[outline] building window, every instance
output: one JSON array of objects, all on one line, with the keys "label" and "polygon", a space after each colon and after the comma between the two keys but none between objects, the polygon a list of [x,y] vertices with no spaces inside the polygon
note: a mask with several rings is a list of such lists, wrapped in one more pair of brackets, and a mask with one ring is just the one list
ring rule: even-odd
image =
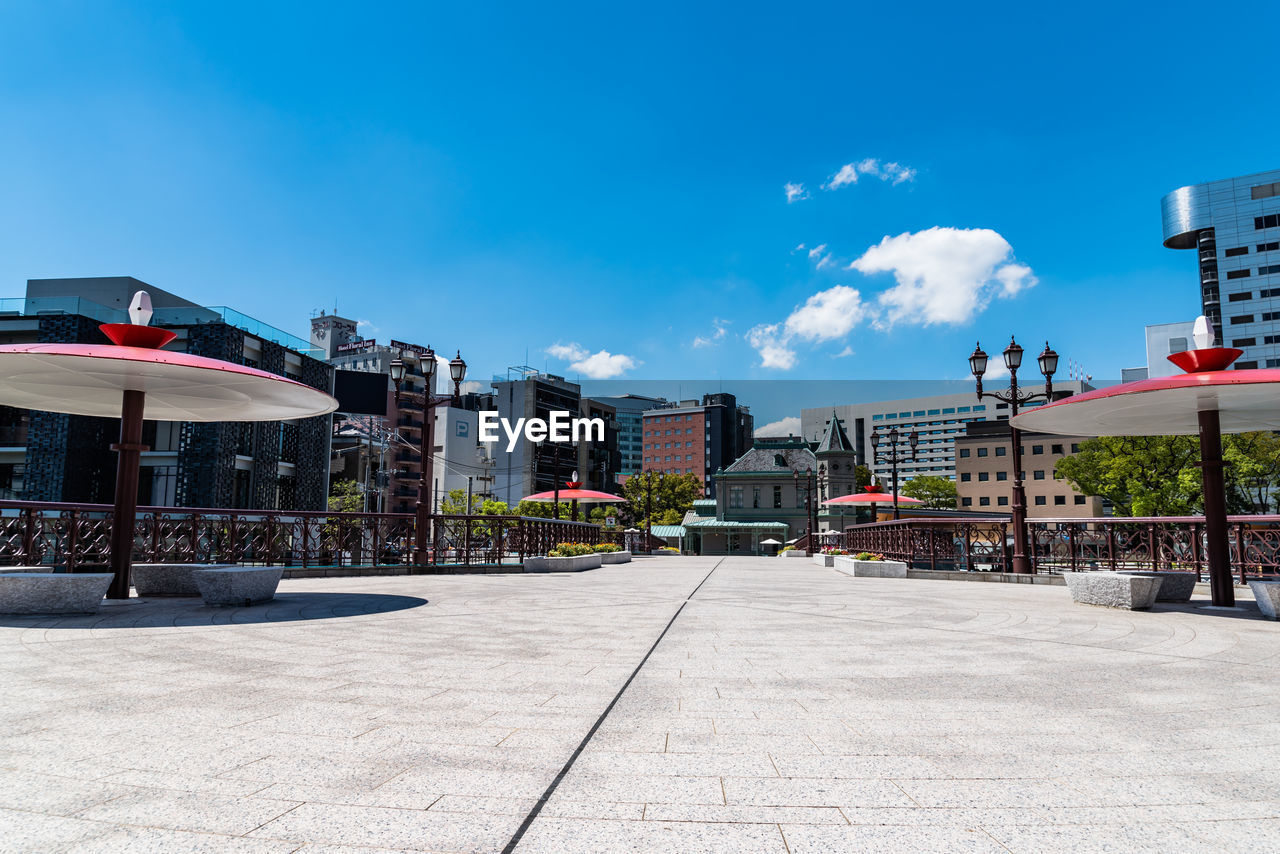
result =
[{"label": "building window", "polygon": [[[1255,346],[1257,342],[1255,337],[1249,337],[1251,338],[1232,339],[1232,347],[1240,348],[1244,347]],[[1265,343],[1273,343],[1269,341]]]},{"label": "building window", "polygon": [[1261,319],[1263,322],[1272,321],[1280,319],[1280,312],[1265,312],[1261,314]]},{"label": "building window", "polygon": [[990,506],[990,498],[985,496],[979,498],[979,506]]},{"label": "building window", "polygon": [[1046,496],[1040,495],[1034,496],[1034,504],[1037,506],[1044,506],[1046,503]]},{"label": "building window", "polygon": [[[1253,298],[1253,294],[1252,290],[1247,292],[1228,294],[1228,302],[1238,302],[1248,300]],[[1186,349],[1185,338],[1183,340],[1183,349]],[[1171,350],[1171,352],[1182,352],[1180,351],[1175,351]]]},{"label": "building window", "polygon": [[1276,183],[1264,184],[1251,187],[1251,200],[1256,200],[1280,195],[1280,182]]},{"label": "building window", "polygon": [[1045,480],[1045,470],[1033,470],[1033,480]]},{"label": "building window", "polygon": [[753,494],[752,507],[756,509],[760,508],[761,492],[761,487],[757,485],[753,487]]},{"label": "building window", "polygon": [[1256,251],[1259,252],[1275,251],[1280,250],[1280,241],[1273,241],[1271,242],[1257,244]]},{"label": "building window", "polygon": [[1080,452],[1080,447],[1078,443],[1072,443],[1070,447],[1073,454]]},{"label": "building window", "polygon": [[1007,452],[1007,448],[1003,446],[997,446],[995,449],[995,456],[999,457],[1006,456]]},{"label": "building window", "polygon": [[989,481],[989,472],[978,472],[978,478],[979,482],[984,482]]},{"label": "building window", "polygon": [[773,509],[782,509],[782,489],[780,485],[775,485],[773,488]]},{"label": "building window", "polygon": [[967,448],[960,448],[959,451],[959,458],[970,458],[970,450]]},{"label": "building window", "polygon": [[1226,257],[1234,257],[1247,254],[1249,250],[1247,246],[1243,247],[1238,247],[1226,249],[1224,253]]},{"label": "building window", "polygon": [[1086,497],[1082,495],[1075,495],[1074,498],[1074,505],[1082,505],[1086,504]]},{"label": "building window", "polygon": [[968,507],[972,505],[972,498],[968,497],[964,497],[962,500],[962,506]]},{"label": "building window", "polygon": [[1258,366],[1258,362],[1256,361],[1242,362],[1238,362],[1234,365],[1234,369],[1239,370],[1247,370],[1256,369]]},{"label": "building window", "polygon": [[1032,445],[1032,455],[1040,455],[1044,453],[1044,445]]},{"label": "building window", "polygon": [[988,457],[988,448],[982,447],[977,449],[977,457]]},{"label": "building window", "polygon": [[1275,273],[1280,273],[1280,265],[1270,265],[1268,266],[1263,266],[1258,268],[1258,275],[1267,275]]},{"label": "building window", "polygon": [[1226,277],[1229,280],[1245,278],[1251,276],[1251,269],[1247,268],[1245,269],[1228,271]]},{"label": "building window", "polygon": [[743,487],[734,485],[729,487],[729,502],[728,507],[736,509],[743,507]]},{"label": "building window", "polygon": [[997,506],[1008,506],[1008,496],[997,496]]},{"label": "building window", "polygon": [[1255,320],[1254,315],[1249,314],[1247,315],[1240,315],[1231,317],[1229,322],[1233,325],[1247,323],[1251,323]]},{"label": "building window", "polygon": [[1280,226],[1280,214],[1272,214],[1263,216],[1255,217],[1255,230]]},{"label": "building window", "polygon": [[1066,496],[1062,495],[1054,496],[1054,502],[1055,506],[1064,505],[1066,504]]},{"label": "building window", "polygon": [[1056,454],[1064,454],[1064,446],[1061,444],[1051,444],[1051,453]]},{"label": "building window", "polygon": [[1006,481],[1008,478],[1008,473],[1004,471],[998,471],[996,474],[996,481]]}]

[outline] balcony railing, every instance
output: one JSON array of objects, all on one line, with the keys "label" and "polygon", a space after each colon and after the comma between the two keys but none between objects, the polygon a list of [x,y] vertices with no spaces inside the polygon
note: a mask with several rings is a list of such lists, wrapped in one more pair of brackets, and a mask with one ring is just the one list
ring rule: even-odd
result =
[{"label": "balcony railing", "polygon": [[[1203,579],[1207,572],[1204,517],[1108,517],[1102,518],[1028,520],[1028,556],[1036,573],[1095,570],[1193,571]],[[851,550],[877,552],[920,569],[1009,572],[1013,533],[1010,519],[954,518],[950,519],[910,519],[851,526],[844,529],[844,546]],[[1228,516],[1230,564],[1239,580],[1280,574],[1280,515]]]},{"label": "balcony railing", "polygon": [[[221,563],[295,566],[412,566],[416,519],[413,513],[347,513],[139,507],[134,533],[133,562],[160,563]],[[112,507],[105,505],[0,501],[0,565],[47,566],[71,572],[101,568],[108,564]],[[521,563],[525,557],[544,555],[561,541],[600,543],[601,527],[595,524],[515,516],[462,516],[434,515],[428,535],[428,562],[432,565]]]}]

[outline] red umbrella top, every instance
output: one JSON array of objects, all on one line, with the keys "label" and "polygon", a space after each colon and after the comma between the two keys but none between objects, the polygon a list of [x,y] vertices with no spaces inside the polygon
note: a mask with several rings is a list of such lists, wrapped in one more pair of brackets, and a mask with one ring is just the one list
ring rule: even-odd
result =
[{"label": "red umbrella top", "polygon": [[[892,493],[866,491],[829,499],[823,502],[824,505],[851,505],[874,504],[893,504],[896,498]],[[922,504],[921,500],[901,495],[897,495],[896,500],[898,504]]]},{"label": "red umbrella top", "polygon": [[[628,500],[622,497],[593,490],[576,488],[559,489],[558,500],[563,501],[577,501],[584,504],[595,503],[624,503]],[[544,502],[553,502],[557,500],[557,493],[553,491],[546,491],[527,496],[521,500]]]}]

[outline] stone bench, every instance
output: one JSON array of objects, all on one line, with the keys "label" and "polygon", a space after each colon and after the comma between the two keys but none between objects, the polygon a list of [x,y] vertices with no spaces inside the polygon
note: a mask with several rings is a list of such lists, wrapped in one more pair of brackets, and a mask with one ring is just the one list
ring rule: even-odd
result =
[{"label": "stone bench", "polygon": [[886,560],[882,561],[858,560],[852,557],[842,556],[836,556],[833,565],[838,571],[856,577],[907,578],[907,565],[903,562]]},{"label": "stone bench", "polygon": [[193,576],[196,571],[231,568],[236,565],[216,564],[173,563],[134,563],[132,567],[132,582],[138,596],[187,596],[194,597],[202,595]]},{"label": "stone bench", "polygon": [[1121,571],[1120,574],[1143,577],[1153,577],[1163,579],[1156,596],[1156,601],[1189,602],[1194,592],[1197,581],[1197,575],[1193,573],[1169,571]]},{"label": "stone bench", "polygon": [[602,554],[591,554],[571,557],[526,557],[523,564],[525,572],[573,572],[599,568],[602,564]]},{"label": "stone bench", "polygon": [[1280,619],[1280,581],[1260,580],[1250,580],[1248,583],[1253,593],[1257,604],[1263,615],[1274,620]]},{"label": "stone bench", "polygon": [[600,553],[601,563],[606,565],[611,564],[619,564],[631,562],[632,557],[631,552],[627,551],[621,551],[619,552],[612,552]]},{"label": "stone bench", "polygon": [[82,573],[6,572],[0,575],[0,614],[18,615],[96,614],[114,576],[110,573]]},{"label": "stone bench", "polygon": [[191,574],[206,606],[245,606],[273,600],[284,567],[248,567],[234,566],[228,567],[198,569]]},{"label": "stone bench", "polygon": [[1078,603],[1133,610],[1146,610],[1153,606],[1164,580],[1157,575],[1141,575],[1107,571],[1089,571],[1085,572],[1066,572],[1062,574],[1073,600]]}]

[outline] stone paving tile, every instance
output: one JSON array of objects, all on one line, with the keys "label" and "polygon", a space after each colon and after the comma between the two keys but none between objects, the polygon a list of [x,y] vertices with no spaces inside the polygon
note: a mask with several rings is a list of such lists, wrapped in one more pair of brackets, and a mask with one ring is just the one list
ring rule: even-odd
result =
[{"label": "stone paving tile", "polygon": [[40,853],[69,850],[85,844],[87,840],[112,830],[110,825],[59,816],[0,808],[0,850],[10,854]]},{"label": "stone paving tile", "polygon": [[[825,825],[783,825],[782,830],[790,854],[828,854],[833,851],[866,852],[892,852],[896,854],[916,854],[920,852],[961,852],[976,854],[1009,854],[1009,850],[979,827],[943,827],[935,826],[915,827],[858,825],[841,827]],[[1037,850],[1071,850],[1046,847]]]},{"label": "stone paving tile", "polygon": [[419,810],[318,804],[304,804],[248,834],[251,838],[317,842],[342,845],[360,845],[433,851],[490,852],[501,849],[519,826],[522,817],[488,813],[460,814]]},{"label": "stone paving tile", "polygon": [[192,793],[151,790],[128,795],[79,811],[76,816],[87,820],[200,831],[241,836],[299,806],[296,802],[258,798],[230,798],[201,793]]},{"label": "stone paving tile", "polygon": [[520,854],[562,854],[569,851],[612,852],[680,852],[684,854],[720,854],[724,852],[777,852],[783,854],[787,851],[781,832],[776,825],[672,822],[618,822],[550,818],[539,820],[522,839],[516,850]]},{"label": "stone paving tile", "polygon": [[77,842],[68,850],[80,854],[172,854],[177,851],[186,854],[271,854],[289,854],[297,849],[297,843],[286,841],[250,839],[236,836],[189,832],[149,827],[124,827],[110,828],[105,826],[108,832],[82,842]]}]

